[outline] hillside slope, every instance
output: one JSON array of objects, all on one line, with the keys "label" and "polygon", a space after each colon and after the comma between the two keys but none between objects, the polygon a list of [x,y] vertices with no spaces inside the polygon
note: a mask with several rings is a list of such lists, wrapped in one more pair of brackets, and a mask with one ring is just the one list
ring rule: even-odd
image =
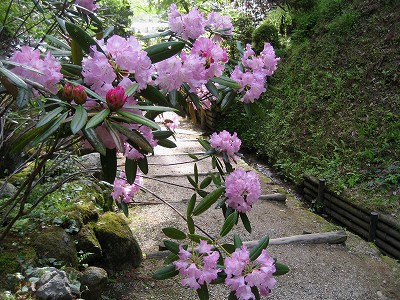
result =
[{"label": "hillside slope", "polygon": [[287,177],[298,183],[304,173],[325,178],[332,189],[349,197],[369,208],[389,213],[398,218],[400,195],[400,40],[400,1],[380,1],[361,0],[352,2],[317,0],[315,5],[307,10],[297,10],[293,16],[294,23],[291,46],[284,51],[278,70],[269,83],[269,90],[263,100],[266,118],[253,117],[248,118],[239,106],[233,107],[225,116],[222,126],[238,132],[246,147],[265,158]]}]

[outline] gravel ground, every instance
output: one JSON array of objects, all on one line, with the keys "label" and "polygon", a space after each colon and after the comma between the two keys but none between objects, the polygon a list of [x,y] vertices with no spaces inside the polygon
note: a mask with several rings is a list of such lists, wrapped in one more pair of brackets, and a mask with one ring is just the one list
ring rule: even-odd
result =
[{"label": "gravel ground", "polygon": [[[381,256],[378,250],[357,236],[348,232],[348,240],[342,244],[308,244],[270,245],[267,249],[271,255],[289,266],[291,272],[277,278],[278,282],[268,299],[360,299],[364,300],[375,299],[400,299],[400,271],[398,262]],[[288,193],[286,203],[282,203],[260,200],[248,215],[253,229],[251,234],[247,233],[240,223],[233,229],[233,233],[239,233],[244,241],[257,240],[266,235],[276,238],[302,234],[339,230],[341,229],[304,209],[301,203]],[[159,181],[145,179],[145,186],[171,203],[183,214],[186,210],[185,200],[191,197],[191,191],[178,185],[189,186],[186,175],[193,171],[193,164],[183,164],[172,166],[165,166],[170,163],[188,161],[188,157],[181,154],[190,151],[202,151],[194,140],[199,133],[188,130],[182,130],[177,133],[178,148],[173,149],[157,148],[154,156],[149,158],[151,176],[163,181],[173,182],[177,186],[172,187]],[[107,299],[129,300],[162,299],[197,299],[196,293],[180,285],[178,277],[162,281],[156,281],[151,278],[152,273],[163,266],[163,259],[146,258],[140,268],[127,271],[114,277],[106,294]],[[164,204],[148,204],[160,202],[157,198],[148,193],[143,193],[136,199],[143,204],[131,206],[129,219],[132,230],[145,254],[155,253],[164,238],[160,228],[172,226],[185,230],[186,224],[174,211]],[[210,209],[198,220],[198,224],[212,235],[217,236],[222,220],[221,210]],[[263,194],[269,194],[277,191],[282,192],[282,187],[276,185],[268,178],[260,174],[262,184]],[[227,299],[229,291],[221,285],[210,286],[210,299]],[[210,168],[207,161],[198,162],[199,173],[206,173]],[[247,169],[252,168],[240,160],[239,165]],[[232,241],[232,233],[225,238]]]}]

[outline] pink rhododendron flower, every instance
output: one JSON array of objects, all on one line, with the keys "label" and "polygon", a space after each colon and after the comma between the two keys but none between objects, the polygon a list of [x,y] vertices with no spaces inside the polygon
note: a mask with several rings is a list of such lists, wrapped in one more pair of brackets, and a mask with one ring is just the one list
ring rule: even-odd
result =
[{"label": "pink rhododendron flower", "polygon": [[20,50],[15,50],[13,54],[10,59],[10,61],[22,64],[33,68],[44,74],[41,74],[25,68],[19,67],[12,68],[12,72],[16,74],[31,80],[38,83],[42,85],[53,93],[56,94],[58,90],[57,85],[64,76],[60,73],[61,65],[49,51],[43,59],[40,56],[40,50],[35,50],[28,46],[22,46]]},{"label": "pink rhododendron flower", "polygon": [[117,88],[113,88],[108,91],[106,95],[106,100],[107,104],[110,109],[110,110],[115,111],[123,107],[127,100],[127,96],[123,87],[119,86],[115,87]]},{"label": "pink rhododendron flower", "polygon": [[226,35],[231,35],[233,30],[233,27],[230,16],[222,16],[217,13],[213,11],[208,15],[208,17],[205,26],[210,28],[215,34],[212,39],[219,42],[222,40],[221,34]]},{"label": "pink rhododendron flower", "polygon": [[185,250],[180,244],[179,247],[179,260],[174,262],[173,263],[181,276],[183,277],[182,284],[189,287],[193,289],[199,289],[201,285],[209,283],[213,280],[217,278],[218,274],[221,270],[217,266],[217,262],[219,258],[219,253],[216,251],[211,251],[211,245],[208,245],[206,241],[202,240],[201,239],[199,248],[197,253],[193,253]]},{"label": "pink rhododendron flower", "polygon": [[273,259],[272,259],[264,248],[259,256],[255,261],[251,261],[247,248],[244,244],[241,248],[236,249],[234,253],[229,257],[226,258],[224,263],[225,267],[225,272],[227,275],[225,282],[235,293],[236,297],[240,300],[252,300],[256,299],[250,288],[252,287],[257,287],[262,296],[268,296],[269,292],[275,285],[277,281],[273,278],[273,274],[276,270]]},{"label": "pink rhododendron flower", "polygon": [[222,132],[218,133],[215,132],[211,135],[210,140],[211,147],[215,149],[216,151],[221,152],[225,151],[228,157],[233,159],[236,157],[235,152],[236,154],[239,150],[241,145],[241,140],[237,137],[237,133],[235,131],[233,135],[231,135],[228,131],[224,130]]},{"label": "pink rhododendron flower", "polygon": [[157,117],[156,121],[161,122],[169,129],[173,131],[178,128],[178,127],[180,124],[179,117],[176,113],[172,112],[164,112]]},{"label": "pink rhododendron flower", "polygon": [[179,35],[184,39],[196,39],[202,35],[206,31],[204,30],[205,20],[203,14],[196,8],[191,9],[188,14],[181,14],[177,9],[176,4],[171,4],[170,8],[170,12],[168,14],[168,22],[170,27],[172,31],[177,33]]},{"label": "pink rhododendron flower", "polygon": [[96,0],[76,0],[75,3],[77,5],[84,8],[82,11],[83,13],[88,14],[89,14],[94,11],[98,8],[100,7],[98,6],[100,5],[96,4]]},{"label": "pink rhododendron flower", "polygon": [[251,209],[251,205],[257,201],[261,195],[261,186],[257,175],[255,172],[251,171],[246,172],[245,170],[238,168],[231,173],[226,177],[225,184],[226,189],[225,194],[227,198],[226,202],[228,206],[242,213],[246,213]]},{"label": "pink rhododendron flower", "polygon": [[153,81],[162,89],[166,91],[171,91],[179,88],[182,84],[184,80],[184,76],[182,72],[182,62],[180,58],[174,56],[162,61],[161,61],[156,64],[158,78]]},{"label": "pink rhododendron flower", "polygon": [[140,190],[140,186],[142,186],[143,182],[143,180],[139,173],[138,175],[137,173],[135,180],[133,184],[129,184],[126,179],[126,176],[124,172],[121,172],[120,176],[115,179],[114,182],[114,188],[111,194],[114,200],[121,203],[121,202],[128,203],[132,202],[132,200],[135,194],[136,193]]},{"label": "pink rhododendron flower", "polygon": [[245,103],[251,103],[260,97],[262,93],[266,91],[265,84],[265,75],[261,72],[250,72],[252,71],[242,72],[237,65],[231,75],[231,79],[234,80],[242,86],[239,90],[239,92],[245,91],[244,96],[239,100]]}]

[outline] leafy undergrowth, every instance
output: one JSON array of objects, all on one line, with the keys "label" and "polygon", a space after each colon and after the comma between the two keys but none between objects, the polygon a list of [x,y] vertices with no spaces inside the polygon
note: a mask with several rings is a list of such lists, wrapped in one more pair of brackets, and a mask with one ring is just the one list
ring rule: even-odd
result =
[{"label": "leafy undergrowth", "polygon": [[221,125],[231,131],[237,131],[245,146],[270,162],[286,177],[300,183],[303,173],[326,179],[330,188],[364,206],[398,217],[400,202],[400,120],[399,116],[400,98],[399,88],[400,36],[400,3],[396,1],[381,1],[360,0],[351,5],[344,1],[317,0],[314,8],[295,12],[291,46],[285,51],[278,68],[269,84],[269,90],[263,100],[266,117],[248,116],[236,105],[225,116]]}]

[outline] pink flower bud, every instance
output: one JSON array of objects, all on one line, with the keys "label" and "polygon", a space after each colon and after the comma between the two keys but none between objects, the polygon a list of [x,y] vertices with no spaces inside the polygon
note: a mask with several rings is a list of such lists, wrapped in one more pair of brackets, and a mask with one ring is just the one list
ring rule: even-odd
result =
[{"label": "pink flower bud", "polygon": [[73,88],[72,93],[73,100],[74,100],[76,104],[83,104],[86,102],[87,98],[87,94],[83,86],[82,85],[78,85]]},{"label": "pink flower bud", "polygon": [[113,88],[108,91],[106,95],[106,100],[107,104],[110,109],[110,110],[115,111],[123,107],[124,104],[126,103],[127,97],[125,94],[125,91],[123,87],[119,86],[115,87],[117,88]]},{"label": "pink flower bud", "polygon": [[70,101],[73,99],[73,92],[72,94],[73,89],[73,85],[68,82],[68,83],[65,84],[62,91],[62,97],[66,98],[65,99],[65,100]]}]

